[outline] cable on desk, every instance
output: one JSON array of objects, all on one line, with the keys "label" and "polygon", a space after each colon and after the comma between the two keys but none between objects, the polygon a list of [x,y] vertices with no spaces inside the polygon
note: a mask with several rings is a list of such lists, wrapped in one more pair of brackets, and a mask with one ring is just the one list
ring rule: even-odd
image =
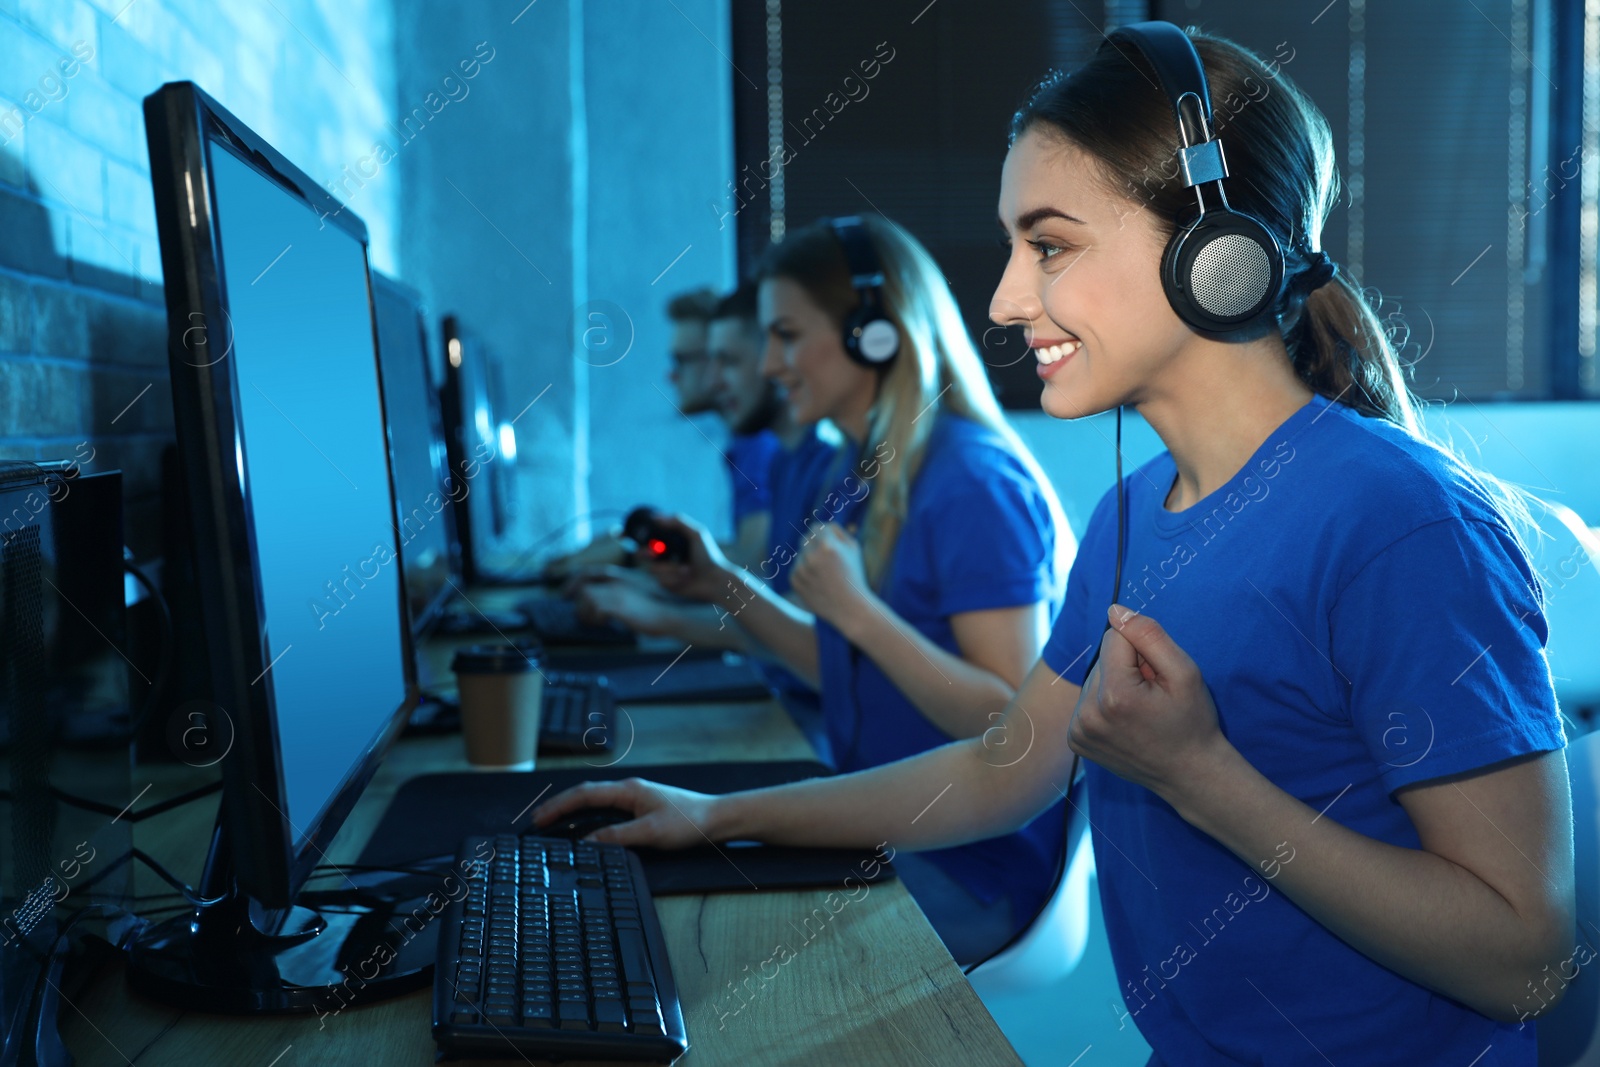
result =
[{"label": "cable on desk", "polygon": [[370,865],[325,863],[315,866],[310,877],[328,877],[335,874],[350,873],[393,873],[427,877],[450,872],[454,867],[446,860],[435,866],[427,866],[423,864],[400,866],[378,866]]},{"label": "cable on desk", "polygon": [[[220,791],[223,783],[219,779],[205,785],[149,806],[137,812],[128,811],[72,794],[52,785],[51,792],[54,797],[64,803],[80,809],[121,818],[133,823],[165,812]],[[0,791],[0,799],[11,800],[9,792]]]},{"label": "cable on desk", "polygon": [[176,890],[193,907],[201,909],[213,906],[229,898],[225,896],[213,898],[200,898],[193,889],[174,875],[165,867],[140,849],[134,847],[131,851],[131,857],[140,861]]},{"label": "cable on desk", "polygon": [[[180,896],[194,907],[207,907],[217,902],[199,899],[190,888],[158,862],[138,848],[132,848],[106,864],[99,871],[76,887],[78,892],[90,889],[132,861],[137,860],[149,867],[160,877],[179,892],[171,894],[161,894],[161,898]],[[157,898],[148,896],[131,898],[130,903]]]}]

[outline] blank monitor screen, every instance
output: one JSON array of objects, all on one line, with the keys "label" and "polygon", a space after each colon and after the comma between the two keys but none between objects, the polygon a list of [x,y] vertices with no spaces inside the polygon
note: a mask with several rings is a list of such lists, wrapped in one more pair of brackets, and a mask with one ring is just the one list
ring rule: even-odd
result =
[{"label": "blank monitor screen", "polygon": [[445,459],[436,393],[432,388],[421,310],[407,289],[374,274],[373,287],[382,374],[407,594],[414,633],[423,633],[450,590],[451,560],[450,499],[444,484]]},{"label": "blank monitor screen", "polygon": [[307,205],[213,141],[210,157],[232,347],[242,448],[240,476],[252,521],[269,668],[255,684],[270,683],[278,728],[287,815],[297,849],[334,795],[407,698],[403,653],[400,577],[364,247],[341,227],[324,225]]}]

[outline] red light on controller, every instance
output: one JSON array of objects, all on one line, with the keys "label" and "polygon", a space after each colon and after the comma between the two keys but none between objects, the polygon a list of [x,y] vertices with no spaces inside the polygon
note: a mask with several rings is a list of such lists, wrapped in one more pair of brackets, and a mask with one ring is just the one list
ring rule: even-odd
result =
[{"label": "red light on controller", "polygon": [[658,538],[650,540],[647,544],[648,549],[652,555],[658,558],[664,556],[667,552],[667,546],[664,540]]}]

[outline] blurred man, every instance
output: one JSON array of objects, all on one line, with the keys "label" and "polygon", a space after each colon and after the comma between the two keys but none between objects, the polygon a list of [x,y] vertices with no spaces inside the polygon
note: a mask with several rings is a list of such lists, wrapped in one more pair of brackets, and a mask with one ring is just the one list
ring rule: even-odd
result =
[{"label": "blurred man", "polygon": [[675,386],[679,411],[687,417],[713,410],[716,403],[711,381],[707,344],[708,326],[718,302],[716,294],[707,287],[676,296],[667,305],[667,314],[671,324],[669,381]]}]

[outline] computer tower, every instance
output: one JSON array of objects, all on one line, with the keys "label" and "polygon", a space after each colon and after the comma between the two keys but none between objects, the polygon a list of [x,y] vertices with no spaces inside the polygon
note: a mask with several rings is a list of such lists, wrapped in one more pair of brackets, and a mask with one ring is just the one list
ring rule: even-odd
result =
[{"label": "computer tower", "polygon": [[65,927],[88,904],[124,904],[129,890],[130,822],[108,817],[131,801],[129,681],[125,645],[120,472],[81,475],[73,464],[0,463],[0,1065],[34,1063],[53,1035],[53,1019],[41,1027],[36,992],[51,985],[39,980],[65,942]]}]

